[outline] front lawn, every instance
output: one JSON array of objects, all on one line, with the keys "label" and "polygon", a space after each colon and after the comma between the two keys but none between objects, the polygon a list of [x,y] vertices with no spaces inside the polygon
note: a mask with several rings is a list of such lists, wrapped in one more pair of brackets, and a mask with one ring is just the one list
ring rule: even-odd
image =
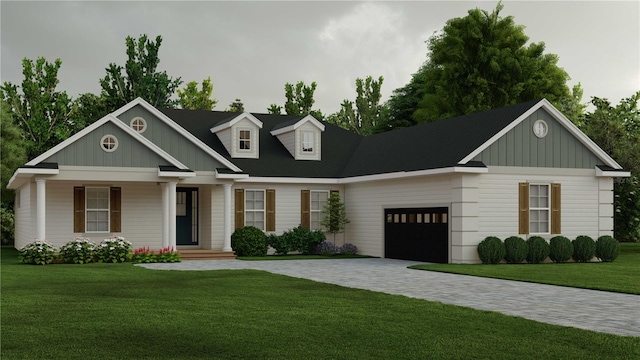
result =
[{"label": "front lawn", "polygon": [[590,263],[568,263],[556,264],[552,263],[536,264],[500,264],[496,265],[468,264],[435,264],[411,266],[415,269],[505,279],[540,283],[634,294],[640,294],[640,243],[620,243],[620,255],[615,261],[607,263],[596,262]]},{"label": "front lawn", "polygon": [[640,346],[637,338],[611,335],[547,324],[501,314],[321,283],[253,270],[197,271],[161,271],[144,269],[130,264],[66,264],[39,266],[18,264],[16,250],[3,247],[1,269],[1,359],[12,359],[428,359],[516,358],[521,359],[559,358],[566,359],[623,359],[640,358]]}]

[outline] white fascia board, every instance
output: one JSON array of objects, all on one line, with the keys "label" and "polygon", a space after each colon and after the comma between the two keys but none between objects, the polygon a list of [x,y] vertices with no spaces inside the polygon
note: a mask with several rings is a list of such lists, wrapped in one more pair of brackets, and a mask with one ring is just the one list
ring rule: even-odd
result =
[{"label": "white fascia board", "polygon": [[239,180],[246,179],[250,176],[247,174],[221,174],[217,172],[216,171],[216,176],[215,174],[216,179],[230,179]]},{"label": "white fascia board", "polygon": [[167,171],[162,171],[158,168],[158,177],[171,177],[183,179],[184,178],[188,178],[195,177],[196,173],[192,171],[188,172]]},{"label": "white fascia board", "polygon": [[[150,112],[155,116],[165,122],[166,124],[200,148],[206,153],[229,168],[235,171],[241,172],[242,170],[209,147],[196,137],[187,131],[143,99],[139,97],[112,113],[113,116],[117,117],[137,105],[140,105]],[[250,114],[253,119],[258,120]],[[261,122],[259,127],[262,127]]]},{"label": "white fascia board", "polygon": [[352,177],[341,179],[339,179],[338,184],[344,184],[372,181],[388,180],[421,176],[427,176],[456,173],[488,173],[488,168],[484,167],[460,167],[456,166],[456,167],[441,168],[406,172],[406,171],[382,174],[369,175]]},{"label": "white fascia board", "polygon": [[32,177],[34,175],[59,175],[59,169],[37,168],[18,168],[14,173],[7,184],[7,189],[16,189],[20,186],[23,181],[18,181],[19,178],[20,180]]},{"label": "white fascia board", "polygon": [[595,167],[596,178],[597,177],[630,177],[631,173],[627,171],[604,171],[597,167]]},{"label": "white fascia board", "polygon": [[286,127],[274,130],[270,132],[271,135],[276,136],[296,130],[298,128],[307,122],[310,122],[322,132],[325,130],[325,126],[311,115],[308,115],[303,118],[296,122],[296,123]]},{"label": "white fascia board", "polygon": [[573,135],[584,145],[598,156],[598,158],[613,168],[622,169],[622,167],[581,131],[546,99],[542,99],[508,125],[468,155],[458,162],[464,164],[470,161],[515,127],[540,108],[544,108],[566,129]]},{"label": "white fascia board", "polygon": [[339,179],[331,178],[306,178],[272,177],[250,177],[249,177],[235,181],[242,183],[269,183],[292,184],[339,184]]},{"label": "white fascia board", "polygon": [[219,125],[212,128],[209,130],[213,133],[216,133],[220,131],[231,127],[241,120],[246,118],[256,125],[260,130],[263,126],[263,123],[258,119],[250,113],[246,112],[245,111],[231,120]]}]

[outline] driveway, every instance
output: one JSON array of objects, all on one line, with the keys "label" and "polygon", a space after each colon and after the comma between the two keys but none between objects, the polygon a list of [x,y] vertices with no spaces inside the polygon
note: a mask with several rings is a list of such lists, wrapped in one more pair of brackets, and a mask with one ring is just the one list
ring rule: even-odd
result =
[{"label": "driveway", "polygon": [[167,270],[199,270],[254,269],[348,287],[399,295],[513,315],[541,322],[627,336],[640,336],[640,295],[624,294],[505,280],[494,279],[407,269],[407,267],[421,262],[390,259],[367,258],[361,259],[261,261],[223,260],[188,261],[176,263],[138,264],[148,269]]}]

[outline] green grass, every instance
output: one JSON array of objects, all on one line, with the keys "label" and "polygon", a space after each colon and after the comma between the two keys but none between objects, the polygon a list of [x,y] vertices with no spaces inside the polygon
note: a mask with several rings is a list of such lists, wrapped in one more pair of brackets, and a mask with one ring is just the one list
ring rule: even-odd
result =
[{"label": "green grass", "polygon": [[252,270],[224,271],[158,271],[145,269],[131,264],[66,264],[39,266],[19,264],[16,250],[3,248],[1,268],[1,359],[361,359],[493,359],[497,358],[540,359],[629,359],[640,358],[639,338],[617,336],[546,324],[495,313],[320,283]]},{"label": "green grass", "polygon": [[314,260],[323,259],[327,260],[336,259],[362,258],[372,258],[371,256],[359,255],[334,255],[330,256],[316,255],[294,254],[289,254],[285,255],[270,255],[262,257],[238,257],[239,260],[252,261],[260,261],[267,260],[265,261],[280,260]]},{"label": "green grass", "polygon": [[472,264],[435,264],[411,266],[416,269],[495,278],[532,282],[573,287],[634,294],[640,294],[640,243],[620,243],[620,255],[615,261],[607,263],[596,262],[588,263],[568,263],[556,264],[552,263],[536,264],[504,264],[492,265]]}]

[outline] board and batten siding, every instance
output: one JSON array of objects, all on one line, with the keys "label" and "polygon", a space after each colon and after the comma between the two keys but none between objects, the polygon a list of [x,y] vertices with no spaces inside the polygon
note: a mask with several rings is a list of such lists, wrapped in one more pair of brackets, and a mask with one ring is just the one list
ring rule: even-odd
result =
[{"label": "board and batten siding", "polygon": [[[573,168],[594,169],[596,165],[605,164],[547,112],[543,109],[539,109],[516,126],[478,155],[472,160],[480,161],[489,166],[545,167],[562,168]],[[548,135],[543,138],[536,137],[533,132],[533,125],[536,120],[544,120],[548,126]]]},{"label": "board and batten siding", "polygon": [[139,105],[137,105],[117,117],[128,126],[133,118],[140,117],[144,119],[147,125],[146,130],[141,135],[148,139],[192,170],[201,171],[213,171],[217,168],[227,167],[222,165],[216,160],[188,139],[183,136],[164,122]]},{"label": "board and batten siding", "polygon": [[346,227],[346,239],[357,246],[360,254],[374,256],[384,257],[384,209],[399,208],[442,207],[450,207],[452,199],[451,176],[418,177],[403,179],[364,182],[345,185],[345,204],[347,216],[351,222]]},{"label": "board and batten siding", "polygon": [[[53,162],[62,165],[78,166],[113,167],[137,167],[156,168],[160,165],[168,165],[168,162],[112,123],[108,122],[54,154],[42,162]],[[116,150],[112,152],[107,152],[103,150],[100,142],[103,136],[108,134],[115,136],[118,142],[118,146]]]},{"label": "board and batten siding", "polygon": [[15,248],[20,249],[35,239],[35,227],[36,221],[35,217],[32,217],[32,209],[35,207],[36,201],[34,194],[36,188],[34,183],[26,182],[16,193],[15,216]]}]

